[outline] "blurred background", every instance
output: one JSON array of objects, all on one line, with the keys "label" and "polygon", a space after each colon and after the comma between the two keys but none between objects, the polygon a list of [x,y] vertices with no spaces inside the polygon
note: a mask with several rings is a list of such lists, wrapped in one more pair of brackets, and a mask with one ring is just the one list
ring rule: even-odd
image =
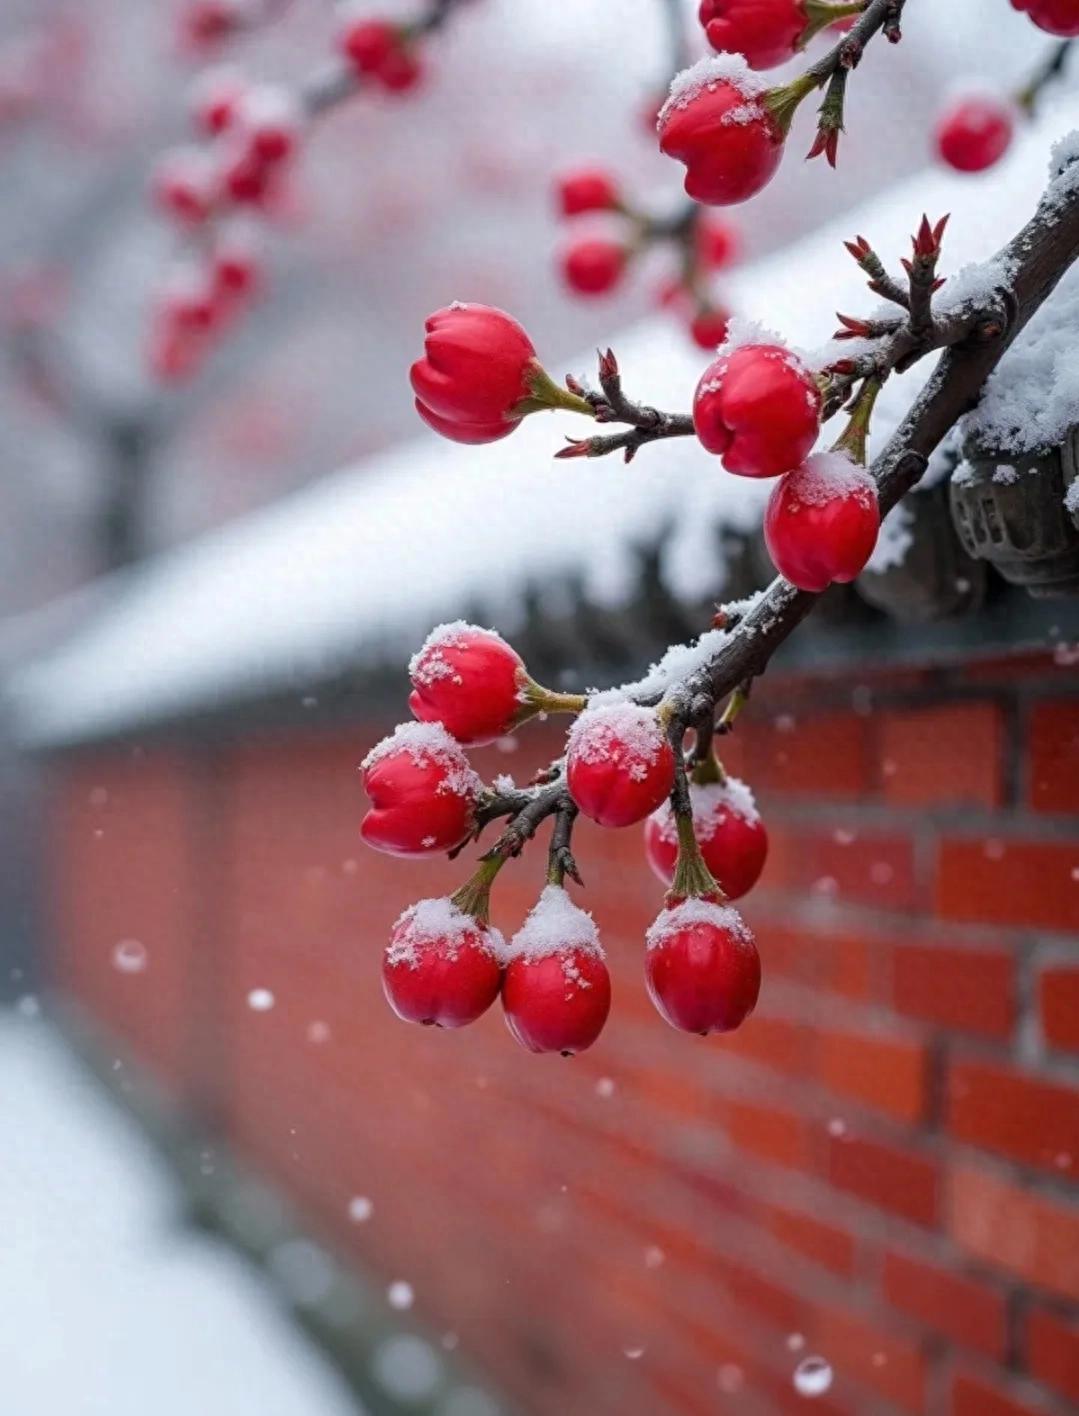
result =
[{"label": "blurred background", "polygon": [[[757,1016],[722,1045],[668,1035],[643,995],[638,941],[661,900],[634,832],[582,834],[581,863],[615,976],[615,1014],[598,1047],[571,1063],[519,1053],[495,1016],[458,1035],[421,1036],[389,1016],[377,980],[381,942],[405,905],[460,884],[461,864],[403,865],[360,851],[359,759],[405,713],[405,661],[434,622],[474,615],[512,635],[538,677],[567,687],[618,681],[708,624],[712,605],[767,583],[758,497],[726,487],[686,449],[647,451],[632,468],[549,461],[570,421],[533,420],[498,448],[452,449],[417,424],[407,377],[428,312],[460,297],[512,310],[552,371],[591,372],[588,349],[614,344],[633,394],[683,408],[707,356],[660,301],[671,253],[648,252],[608,299],[575,299],[560,279],[553,179],[582,161],[607,166],[650,212],[678,211],[681,169],[660,157],[647,119],[675,69],[705,52],[693,4],[460,2],[425,40],[423,81],[407,93],[355,92],[308,124],[287,181],[256,225],[262,287],[244,319],[187,378],[163,377],[151,354],[154,301],[191,246],[151,197],[162,153],[191,141],[192,84],[222,63],[293,94],[333,68],[343,11],[326,0],[249,0],[221,41],[192,42],[193,0],[7,0],[0,15],[0,499],[0,674],[4,675],[0,1087],[10,1156],[0,1190],[12,1237],[1,1293],[6,1409],[21,1415],[414,1412],[453,1416],[822,1411],[1058,1416],[1079,1401],[1079,956],[1077,602],[1028,595],[1025,581],[967,556],[948,518],[946,476],[895,523],[865,584],[833,595],[761,689],[727,760],[758,791],[773,843],[766,875],[748,907],[768,980]],[[820,345],[837,309],[870,308],[838,238],[864,232],[894,259],[922,212],[956,211],[945,263],[987,255],[1027,217],[1054,136],[1076,125],[1074,81],[1065,76],[1003,168],[971,180],[930,169],[932,119],[964,79],[1015,92],[1045,56],[1048,42],[1003,0],[911,0],[901,46],[874,45],[852,84],[839,171],[797,161],[814,129],[803,112],[779,180],[729,218],[739,258],[713,278],[715,303]],[[484,777],[509,770],[521,782],[560,749],[549,724],[477,755]],[[511,931],[532,904],[543,872],[526,859],[499,890],[495,920]],[[1043,453],[1055,477],[1075,478],[1072,445]],[[421,0],[376,7],[401,22],[425,12]]]}]

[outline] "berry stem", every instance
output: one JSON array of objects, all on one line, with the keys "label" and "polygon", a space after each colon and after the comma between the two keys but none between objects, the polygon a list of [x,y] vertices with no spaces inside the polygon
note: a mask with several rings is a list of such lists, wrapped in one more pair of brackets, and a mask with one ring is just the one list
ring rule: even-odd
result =
[{"label": "berry stem", "polygon": [[505,857],[491,852],[481,860],[477,869],[471,878],[451,896],[452,903],[463,913],[470,915],[480,924],[486,926],[490,920],[490,891],[494,880],[505,861]]},{"label": "berry stem", "polygon": [[799,106],[809,94],[819,87],[821,81],[810,71],[794,79],[788,84],[771,90],[764,95],[763,101],[784,139],[788,135],[793,118]]},{"label": "berry stem", "polygon": [[526,375],[528,396],[520,400],[511,411],[518,418],[534,412],[557,409],[578,413],[591,418],[595,418],[595,411],[587,399],[556,383],[538,361],[532,360]]},{"label": "berry stem", "polygon": [[856,401],[847,428],[834,445],[832,450],[845,452],[862,467],[867,466],[867,444],[870,420],[876,401],[883,386],[883,380],[878,376],[872,376],[865,379]]},{"label": "berry stem", "polygon": [[1039,67],[1020,91],[1015,94],[1014,102],[1029,117],[1034,115],[1039,97],[1044,89],[1054,80],[1064,74],[1070,50],[1073,40],[1065,39],[1054,45],[1048,57]]},{"label": "berry stem", "polygon": [[682,725],[677,716],[672,716],[667,722],[675,760],[675,777],[670,799],[671,806],[675,821],[679,845],[675,874],[668,898],[683,899],[702,896],[723,896],[720,888],[703,859],[695,833],[689,780],[682,748]]},{"label": "berry stem", "polygon": [[726,771],[714,752],[710,750],[706,755],[696,762],[692,769],[691,778],[693,785],[702,786],[717,784],[721,785],[725,784],[727,777]]},{"label": "berry stem", "polygon": [[868,0],[838,0],[834,3],[829,0],[804,0],[803,7],[808,19],[807,26],[798,39],[796,47],[803,50],[819,32],[840,20],[862,14],[868,6]]},{"label": "berry stem", "polygon": [[578,814],[578,808],[574,802],[568,799],[556,816],[549,849],[547,879],[548,883],[561,887],[567,874],[579,885],[583,885],[571,848],[572,830]]},{"label": "berry stem", "polygon": [[586,695],[554,692],[529,679],[523,689],[524,707],[518,723],[540,713],[564,713],[579,714],[587,707],[588,699]]}]

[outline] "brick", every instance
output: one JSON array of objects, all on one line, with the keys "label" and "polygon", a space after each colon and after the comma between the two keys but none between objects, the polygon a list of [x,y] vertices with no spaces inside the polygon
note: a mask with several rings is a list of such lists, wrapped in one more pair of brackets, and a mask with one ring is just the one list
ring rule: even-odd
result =
[{"label": "brick", "polygon": [[892,805],[906,807],[980,807],[992,810],[1002,804],[1004,792],[1003,716],[999,706],[989,701],[882,713],[879,723],[879,746],[883,796]]},{"label": "brick", "polygon": [[804,1077],[808,1070],[813,1033],[805,1024],[785,1019],[756,1014],[737,1031],[724,1040],[724,1052],[758,1064],[787,1076]]},{"label": "brick", "polygon": [[951,1394],[950,1416],[1045,1416],[1046,1407],[1036,1399],[1029,1404],[1000,1388],[972,1375],[959,1373],[954,1379]]},{"label": "brick", "polygon": [[861,1315],[837,1308],[819,1309],[810,1329],[815,1347],[826,1355],[838,1375],[847,1376],[875,1392],[901,1409],[921,1416],[925,1409],[925,1361],[918,1347]]},{"label": "brick", "polygon": [[812,1137],[807,1121],[795,1113],[746,1102],[730,1101],[726,1109],[725,1123],[728,1137],[735,1146],[773,1163],[790,1168],[810,1170]]},{"label": "brick", "polygon": [[945,918],[972,922],[1067,931],[1074,928],[1079,912],[1079,879],[1071,876],[1076,862],[1075,844],[1021,840],[999,840],[983,837],[973,839],[949,838],[940,842],[936,894],[937,912]]},{"label": "brick", "polygon": [[870,785],[872,757],[868,719],[854,713],[840,712],[803,717],[793,715],[788,727],[786,719],[780,718],[771,722],[754,721],[746,737],[747,772],[755,787],[768,791],[835,798],[858,798],[865,794]]},{"label": "brick", "polygon": [[1014,959],[1004,951],[922,945],[898,945],[892,955],[893,1005],[900,1014],[994,1039],[1005,1040],[1011,1035],[1015,1014]]},{"label": "brick", "polygon": [[1079,1301],[1079,1208],[1033,1192],[978,1166],[961,1164],[952,1168],[948,1183],[947,1226],[956,1243],[972,1257],[1060,1297]]},{"label": "brick", "polygon": [[793,926],[788,923],[754,915],[753,927],[766,971],[856,1001],[868,1000],[872,992],[872,956],[884,948],[863,934],[851,934],[840,931],[815,929],[805,925]]},{"label": "brick", "polygon": [[828,1031],[819,1037],[817,1073],[820,1081],[832,1091],[884,1112],[900,1121],[915,1122],[924,1116],[928,1102],[928,1054],[923,1044],[905,1038]]},{"label": "brick", "polygon": [[1079,813],[1079,698],[1038,704],[1031,714],[1029,745],[1030,758],[1028,803],[1036,812]]},{"label": "brick", "polygon": [[1079,1317],[1073,1311],[1069,1316],[1040,1305],[1033,1305],[1026,1316],[1023,1345],[1026,1366],[1032,1376],[1061,1393],[1079,1407]]},{"label": "brick", "polygon": [[1004,1066],[961,1059],[950,1064],[946,1086],[946,1124],[954,1138],[1058,1174],[1061,1156],[1071,1156],[1079,1144],[1079,1088],[1052,1083]]},{"label": "brick", "polygon": [[1079,967],[1053,965],[1043,969],[1038,981],[1038,1001],[1043,1035],[1050,1046],[1079,1052]]},{"label": "brick", "polygon": [[803,1258],[840,1276],[849,1277],[854,1273],[856,1248],[855,1239],[843,1230],[808,1215],[774,1205],[761,1205],[759,1217],[766,1229],[787,1248]]},{"label": "brick", "polygon": [[919,1261],[906,1254],[892,1251],[885,1256],[882,1285],[885,1297],[892,1306],[960,1345],[971,1348],[999,1360],[1005,1356],[1007,1336],[1007,1309],[1002,1293],[986,1284],[936,1265]]},{"label": "brick", "polygon": [[938,1214],[939,1169],[935,1161],[918,1152],[859,1137],[845,1135],[838,1137],[828,1136],[828,1175],[834,1187],[855,1195],[873,1205],[924,1226],[935,1225]]},{"label": "brick", "polygon": [[771,826],[771,847],[767,888],[787,890],[804,900],[807,895],[885,910],[910,912],[923,906],[923,893],[916,868],[913,842],[909,836],[892,832],[858,830],[852,839],[840,832],[826,832],[793,824]]}]

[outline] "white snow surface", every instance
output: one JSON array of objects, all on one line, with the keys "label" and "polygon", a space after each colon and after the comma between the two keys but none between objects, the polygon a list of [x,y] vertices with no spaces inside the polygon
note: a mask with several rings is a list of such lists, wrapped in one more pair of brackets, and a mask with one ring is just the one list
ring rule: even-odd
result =
[{"label": "white snow surface", "polygon": [[689,898],[674,907],[663,910],[646,933],[646,947],[650,950],[660,947],[678,933],[696,926],[706,926],[726,932],[734,939],[747,946],[753,944],[753,936],[740,913],[732,907],[701,898]]},{"label": "white snow surface", "polygon": [[[721,593],[723,573],[715,526],[746,530],[758,525],[771,483],[731,476],[690,437],[644,450],[628,468],[618,459],[553,461],[563,434],[581,436],[581,418],[558,413],[528,417],[510,438],[489,447],[463,447],[427,433],[148,565],[116,584],[81,632],[12,675],[7,687],[20,737],[29,744],[58,745],[271,691],[304,693],[321,675],[387,660],[405,662],[433,626],[476,605],[512,640],[527,586],[580,573],[587,592],[607,605],[622,604],[635,585],[635,546],[669,523],[660,569],[671,592],[688,599]],[[840,242],[863,233],[893,269],[922,215],[952,214],[941,267],[945,274],[988,259],[1017,229],[1043,193],[1051,143],[1079,122],[1079,98],[1056,95],[999,166],[975,181],[934,168],[828,223],[783,251],[730,273],[725,293],[741,315],[780,331],[794,349],[819,349],[834,326],[834,311],[871,312],[874,302]],[[612,335],[628,393],[665,408],[687,409],[708,356],[694,349],[666,315]],[[871,452],[880,449],[933,368],[930,359],[886,385],[875,414]],[[1055,338],[1032,361],[1024,338],[1011,353],[998,384],[1015,398],[1016,373],[1029,373],[1048,406],[1065,405],[1042,386]],[[594,353],[563,362],[552,349],[539,352],[553,374],[594,368]],[[985,275],[967,270],[949,292],[952,300],[976,288]],[[826,204],[828,173],[820,170],[821,203]]]},{"label": "white snow surface", "polygon": [[535,960],[568,950],[582,950],[603,959],[604,955],[596,925],[591,914],[576,905],[563,887],[549,883],[543,890],[537,902],[508,946],[508,958],[520,957]]},{"label": "white snow surface", "polygon": [[433,945],[444,946],[448,955],[455,959],[458,946],[465,942],[485,948],[500,962],[505,956],[505,941],[496,928],[480,926],[474,917],[464,912],[448,897],[424,899],[406,909],[394,925],[385,956],[390,964],[407,964],[414,969],[419,964],[423,951]]},{"label": "white snow surface", "polygon": [[148,1143],[85,1075],[47,1024],[0,1014],[0,1108],[5,1124],[5,1160],[0,1172],[0,1212],[4,1213],[3,1410],[14,1416],[237,1416],[359,1416],[354,1399],[246,1264],[218,1242],[178,1226],[179,1196]]}]

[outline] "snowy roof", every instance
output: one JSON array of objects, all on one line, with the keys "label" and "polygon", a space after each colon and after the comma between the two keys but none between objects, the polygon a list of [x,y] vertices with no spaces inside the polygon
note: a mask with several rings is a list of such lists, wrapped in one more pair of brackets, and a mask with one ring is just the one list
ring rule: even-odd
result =
[{"label": "snowy roof", "polygon": [[[287,692],[340,672],[408,656],[433,625],[481,602],[501,630],[511,633],[523,614],[523,592],[538,581],[580,574],[590,595],[611,606],[629,599],[636,581],[635,547],[669,523],[660,571],[673,594],[703,598],[723,586],[715,526],[747,531],[758,523],[769,485],[729,475],[690,438],[644,449],[628,468],[618,459],[553,461],[563,434],[582,435],[582,419],[562,413],[529,417],[511,437],[488,448],[461,447],[425,434],[136,571],[74,638],[11,675],[6,687],[21,738],[37,746],[73,742],[220,705],[235,697]],[[1053,105],[996,170],[974,181],[937,169],[919,175],[767,259],[731,273],[725,288],[734,309],[778,331],[795,347],[819,350],[834,327],[834,311],[868,312],[874,302],[840,243],[861,232],[894,268],[923,210],[933,218],[952,212],[942,268],[948,273],[993,254],[1034,207],[1045,184],[1051,141],[1079,120],[1075,98]],[[628,393],[665,408],[686,410],[706,359],[667,317],[656,317],[613,338]],[[928,362],[887,385],[874,428],[877,449],[908,407],[932,364]],[[563,366],[540,350],[551,371],[593,375],[594,353]],[[818,176],[826,201],[828,173]]]}]

